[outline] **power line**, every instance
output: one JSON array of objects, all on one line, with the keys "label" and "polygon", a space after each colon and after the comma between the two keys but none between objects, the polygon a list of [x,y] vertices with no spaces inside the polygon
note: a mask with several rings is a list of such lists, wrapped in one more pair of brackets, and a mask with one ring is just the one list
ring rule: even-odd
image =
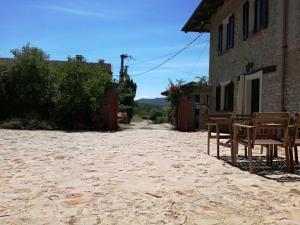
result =
[{"label": "power line", "polygon": [[[148,59],[144,60],[141,60],[135,63],[129,64],[129,66],[132,66],[144,64],[148,63],[146,64],[152,64],[149,62],[152,62],[162,58],[165,58],[166,57],[174,54],[178,52],[176,51],[174,51],[163,55]],[[196,43],[193,45],[188,47],[193,47],[198,45],[198,43]],[[204,44],[208,41],[204,41],[204,42],[199,43],[200,44]],[[137,60],[136,58],[135,60]]]},{"label": "power line", "polygon": [[199,39],[203,34],[204,33],[200,33],[196,38],[189,43],[183,48],[176,52],[175,54],[164,61],[156,66],[144,72],[140,73],[138,73],[130,76],[137,76],[145,74],[150,72],[158,68],[168,62],[174,58],[178,55],[185,50]]},{"label": "power line", "polygon": [[171,55],[175,53],[176,52],[173,52],[163,55],[153,58],[146,60],[142,60],[136,63],[131,64],[128,66],[132,66],[148,63],[154,61],[158,59],[160,59]]}]

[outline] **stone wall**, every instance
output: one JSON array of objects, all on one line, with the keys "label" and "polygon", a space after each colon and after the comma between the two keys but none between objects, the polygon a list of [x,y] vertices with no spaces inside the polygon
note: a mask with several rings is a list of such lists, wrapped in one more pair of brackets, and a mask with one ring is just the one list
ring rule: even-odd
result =
[{"label": "stone wall", "polygon": [[[262,80],[263,84],[262,97],[262,111],[281,111],[281,86],[282,64],[283,12],[283,0],[275,0],[269,1],[269,12],[268,27],[260,32],[256,33],[250,33],[248,40],[243,40],[243,5],[245,1],[239,0],[227,0],[217,11],[211,18],[210,62],[210,83],[212,87],[212,91],[210,99],[210,113],[214,113],[216,108],[216,87],[220,82],[232,80],[235,84],[234,111],[236,111],[237,104],[238,82],[238,76],[247,73],[245,68],[248,63],[253,63],[253,70],[276,65],[276,71],[264,73]],[[299,29],[300,5],[300,1],[296,0],[290,0],[289,12],[288,41],[288,63],[286,87],[286,106],[289,111],[300,111],[300,100],[297,95],[300,90],[300,75],[297,69],[297,62],[299,62],[299,52],[300,34]],[[234,48],[225,51],[226,47],[223,40],[223,54],[218,55],[218,26],[228,17],[234,13],[235,15],[235,31]],[[226,33],[223,33],[223,39],[225,39]]]},{"label": "stone wall", "polygon": [[104,95],[100,100],[99,102],[100,106],[99,112],[97,112],[94,118],[94,125],[97,130],[105,130],[114,131],[118,129],[117,115],[118,107],[117,89],[117,85],[113,83],[111,83],[107,89]]},{"label": "stone wall", "polygon": [[300,63],[300,0],[289,0],[289,5],[288,22],[289,20],[288,29],[288,34],[287,38],[288,42],[287,51],[288,52],[287,57],[287,66],[286,89],[286,101],[287,111],[295,112],[296,111],[300,112],[300,71],[299,67]]}]

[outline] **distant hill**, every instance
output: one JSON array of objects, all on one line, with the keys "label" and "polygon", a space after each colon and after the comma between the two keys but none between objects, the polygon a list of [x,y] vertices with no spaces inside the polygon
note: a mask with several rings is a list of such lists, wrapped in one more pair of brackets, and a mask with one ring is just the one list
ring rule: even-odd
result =
[{"label": "distant hill", "polygon": [[143,98],[135,101],[138,103],[143,104],[154,105],[163,107],[167,106],[167,102],[166,98],[159,98],[149,99]]}]

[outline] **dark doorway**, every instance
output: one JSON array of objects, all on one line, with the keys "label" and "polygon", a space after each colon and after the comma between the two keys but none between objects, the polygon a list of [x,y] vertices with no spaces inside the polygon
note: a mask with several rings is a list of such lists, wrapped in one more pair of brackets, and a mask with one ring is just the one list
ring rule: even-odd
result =
[{"label": "dark doorway", "polygon": [[254,79],[253,81],[252,79],[251,90],[251,113],[258,112],[259,112],[260,106],[260,79]]}]

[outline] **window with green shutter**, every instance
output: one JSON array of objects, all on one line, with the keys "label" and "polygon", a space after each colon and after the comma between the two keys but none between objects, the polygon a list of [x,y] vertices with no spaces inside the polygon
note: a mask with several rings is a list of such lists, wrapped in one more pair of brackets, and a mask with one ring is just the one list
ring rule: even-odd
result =
[{"label": "window with green shutter", "polygon": [[257,32],[268,27],[268,0],[256,0],[255,3],[255,13],[254,17],[255,21],[254,22],[254,32]]},{"label": "window with green shutter", "polygon": [[221,55],[223,50],[223,26],[222,23],[219,27],[218,32],[218,54]]},{"label": "window with green shutter", "polygon": [[227,25],[227,43],[226,41],[227,45],[227,49],[233,48],[234,46],[234,39],[235,23],[235,18],[234,13],[233,15],[229,17],[229,23]]}]

